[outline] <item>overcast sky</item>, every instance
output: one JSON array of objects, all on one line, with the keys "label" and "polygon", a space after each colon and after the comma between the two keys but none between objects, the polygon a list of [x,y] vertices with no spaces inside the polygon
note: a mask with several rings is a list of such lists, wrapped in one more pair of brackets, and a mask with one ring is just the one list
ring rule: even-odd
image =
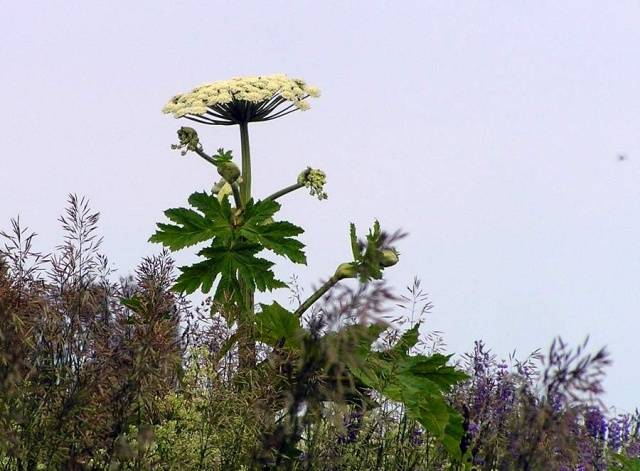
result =
[{"label": "overcast sky", "polygon": [[[401,243],[402,263],[387,272],[391,283],[400,289],[418,275],[434,306],[426,328],[444,331],[449,351],[460,353],[472,348],[474,339],[484,339],[501,357],[516,349],[521,356],[538,347],[546,349],[556,334],[576,343],[590,333],[592,348],[607,345],[615,360],[607,380],[607,403],[628,411],[638,405],[640,341],[640,3],[636,1],[434,2],[420,1],[292,2],[112,1],[0,1],[0,169],[0,228],[17,215],[39,234],[38,248],[48,251],[61,241],[57,220],[70,191],[86,196],[100,213],[105,251],[122,275],[131,271],[141,257],[159,250],[146,242],[165,208],[184,204],[189,193],[211,187],[216,174],[196,157],[182,158],[169,148],[181,123],[159,112],[169,97],[205,82],[241,75],[283,73],[303,78],[323,91],[310,110],[251,127],[255,193],[260,195],[290,184],[307,164],[327,170],[329,199],[322,203],[301,193],[286,197],[284,216],[306,228],[309,266],[297,271],[306,287],[331,273],[339,262],[349,260],[348,223],[353,220],[363,230],[377,217],[386,229],[402,228],[411,235]],[[238,128],[207,127],[199,132],[209,150],[223,146],[239,152]],[[297,268],[283,264],[278,273],[285,279]]]}]

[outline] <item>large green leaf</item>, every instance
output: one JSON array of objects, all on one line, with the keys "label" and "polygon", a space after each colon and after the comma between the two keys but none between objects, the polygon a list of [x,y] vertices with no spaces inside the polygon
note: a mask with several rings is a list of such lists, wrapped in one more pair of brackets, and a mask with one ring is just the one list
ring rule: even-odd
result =
[{"label": "large green leaf", "polygon": [[255,320],[258,339],[259,340],[271,346],[297,349],[302,347],[302,340],[305,334],[304,330],[301,326],[299,318],[291,312],[284,308],[275,301],[271,305],[261,304],[261,312],[257,315]]},{"label": "large green leaf", "polygon": [[414,347],[417,343],[419,339],[419,328],[420,324],[418,324],[405,332],[398,341],[388,353],[388,355],[405,357],[408,356],[410,349]]},{"label": "large green leaf", "polygon": [[406,413],[421,424],[431,433],[438,438],[452,455],[460,456],[459,445],[464,433],[462,416],[447,403],[446,395],[454,385],[467,378],[465,374],[448,365],[449,356],[435,354],[430,356],[420,355],[409,355],[409,351],[418,341],[418,325],[402,336],[394,348],[380,352],[358,349],[359,356],[356,363],[350,365],[352,373],[363,382],[391,400],[403,403],[406,407]]},{"label": "large green leaf", "polygon": [[203,192],[198,192],[191,194],[188,200],[189,204],[203,213],[206,218],[212,221],[220,221],[220,230],[227,231],[231,229],[230,222],[232,211],[229,200],[225,198],[220,201],[216,196]]},{"label": "large green leaf", "polygon": [[149,240],[151,242],[159,242],[173,251],[179,250],[210,239],[215,236],[215,232],[208,226],[208,221],[200,216],[194,211],[183,208],[170,209],[165,211],[165,215],[171,220],[180,224],[180,225],[157,223],[158,230],[153,234]]},{"label": "large green leaf", "polygon": [[262,245],[267,249],[271,250],[276,253],[287,257],[292,261],[296,263],[306,263],[306,257],[302,250],[304,246],[301,242],[293,238],[303,232],[303,229],[289,222],[272,222],[271,218],[280,208],[280,204],[275,201],[269,200],[255,202],[250,202],[246,205],[244,216],[244,222],[239,229],[239,234],[251,241]]},{"label": "large green leaf", "polygon": [[232,209],[228,197],[219,201],[216,196],[201,192],[190,195],[188,202],[193,209],[181,208],[169,209],[164,213],[174,224],[159,223],[156,232],[149,241],[161,243],[172,250],[178,250],[205,241],[210,241],[211,245],[198,253],[206,259],[190,266],[180,267],[181,273],[174,286],[175,291],[191,293],[199,289],[206,293],[218,282],[214,297],[221,301],[239,300],[239,286],[241,281],[248,289],[264,291],[287,286],[276,278],[271,269],[273,263],[256,255],[262,250],[267,249],[284,256],[297,263],[306,263],[302,243],[294,237],[302,233],[302,229],[288,222],[273,222],[272,217],[281,208],[277,202],[269,200],[255,202],[251,199],[242,210]]},{"label": "large green leaf", "polygon": [[181,208],[166,209],[165,214],[174,224],[157,223],[158,230],[151,236],[150,241],[161,243],[173,251],[179,250],[217,237],[227,240],[232,237],[231,214],[231,209],[227,198],[220,202],[214,197],[205,193],[194,193],[189,198],[189,203],[204,214],[200,214],[192,209]]},{"label": "large green leaf", "polygon": [[177,279],[173,289],[180,292],[191,293],[200,288],[205,293],[209,292],[219,276],[220,282],[217,287],[214,298],[220,301],[232,300],[238,292],[241,279],[249,288],[264,291],[288,286],[286,284],[276,279],[271,269],[273,262],[255,256],[262,249],[259,245],[239,242],[229,247],[222,246],[215,243],[211,246],[200,251],[199,255],[206,256],[205,260],[192,265],[180,268],[182,273]]}]

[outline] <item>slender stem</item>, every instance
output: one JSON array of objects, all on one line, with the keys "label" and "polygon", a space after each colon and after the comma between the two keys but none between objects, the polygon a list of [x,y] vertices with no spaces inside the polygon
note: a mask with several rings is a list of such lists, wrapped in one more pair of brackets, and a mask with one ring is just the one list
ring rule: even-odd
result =
[{"label": "slender stem", "polygon": [[215,166],[217,166],[215,159],[214,159],[208,155],[201,149],[196,149],[195,151],[198,155],[209,163]]},{"label": "slender stem", "polygon": [[265,198],[265,200],[275,200],[278,198],[287,194],[303,187],[304,187],[304,184],[297,183],[292,185],[291,185],[284,188],[272,194]]},{"label": "slender stem", "polygon": [[243,205],[241,196],[239,186],[237,182],[235,182],[231,184],[232,192],[233,190],[233,195],[236,206],[237,209],[243,208]]},{"label": "slender stem", "polygon": [[250,150],[248,130],[248,123],[244,122],[239,124],[240,129],[241,141],[242,163],[242,182],[240,186],[240,190],[243,201],[245,204],[251,197],[251,169]]},{"label": "slender stem", "polygon": [[298,110],[294,103],[283,108],[273,115],[271,116],[273,117],[277,117],[287,112],[293,108],[295,108],[295,110],[293,111]]},{"label": "slender stem", "polygon": [[306,300],[304,301],[294,313],[296,316],[301,317],[303,313],[324,295],[324,294],[342,279],[339,275],[335,274]]}]

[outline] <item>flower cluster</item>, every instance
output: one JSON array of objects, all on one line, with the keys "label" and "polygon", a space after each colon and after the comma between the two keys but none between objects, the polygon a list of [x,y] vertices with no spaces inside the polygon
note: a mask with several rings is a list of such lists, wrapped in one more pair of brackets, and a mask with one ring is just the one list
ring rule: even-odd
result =
[{"label": "flower cluster", "polygon": [[356,441],[360,430],[361,429],[363,416],[362,412],[358,410],[354,410],[346,417],[343,420],[344,431],[338,434],[337,440],[338,444],[345,445]]},{"label": "flower cluster", "polygon": [[240,77],[214,82],[195,87],[192,91],[174,96],[165,106],[162,112],[170,114],[177,118],[184,117],[206,124],[229,125],[259,121],[271,120],[297,110],[305,110],[309,108],[306,98],[319,96],[320,92],[317,88],[307,85],[304,80],[290,78],[283,74],[266,76]]},{"label": "flower cluster", "polygon": [[182,127],[177,131],[179,143],[171,145],[171,149],[175,150],[179,150],[182,156],[186,155],[189,150],[194,152],[202,149],[197,132],[195,129],[188,127]]},{"label": "flower cluster", "polygon": [[328,195],[324,190],[324,186],[326,183],[326,174],[321,170],[309,167],[299,175],[297,180],[298,184],[304,185],[306,187],[310,190],[310,196],[316,196],[320,200],[327,199]]},{"label": "flower cluster", "polygon": [[585,415],[585,426],[588,433],[590,437],[597,439],[604,440],[607,433],[607,420],[605,416],[599,408],[595,407],[587,411]]},{"label": "flower cluster", "polygon": [[608,439],[608,446],[612,451],[617,452],[629,441],[631,424],[631,417],[627,414],[623,414],[611,419],[608,427],[609,431],[607,439]]},{"label": "flower cluster", "polygon": [[470,379],[456,388],[451,395],[452,404],[464,415],[465,442],[463,446],[471,463],[493,469],[557,469],[566,471],[620,469],[609,465],[619,456],[635,459],[640,456],[640,415],[622,414],[612,417],[594,403],[601,390],[602,368],[608,361],[605,354],[587,355],[582,346],[572,350],[558,339],[545,357],[535,352],[523,362],[512,358],[511,366],[504,360],[499,361],[485,346],[482,341],[477,341],[473,351],[464,356],[464,363]]},{"label": "flower cluster", "polygon": [[410,441],[412,445],[418,447],[423,445],[424,443],[424,432],[420,426],[415,426],[412,431]]}]

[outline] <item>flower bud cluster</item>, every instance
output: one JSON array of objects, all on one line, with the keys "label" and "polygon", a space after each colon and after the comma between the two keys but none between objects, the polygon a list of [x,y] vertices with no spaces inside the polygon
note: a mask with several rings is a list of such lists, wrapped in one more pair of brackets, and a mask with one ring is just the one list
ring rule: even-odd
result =
[{"label": "flower bud cluster", "polygon": [[305,187],[309,188],[311,196],[316,196],[320,200],[327,199],[328,195],[324,190],[324,186],[326,183],[326,174],[321,170],[309,167],[299,175],[297,182]]},{"label": "flower bud cluster", "polygon": [[200,150],[201,146],[197,132],[195,129],[188,127],[182,127],[177,131],[179,142],[179,144],[175,144],[171,145],[171,149],[176,150],[180,150],[181,155],[186,155],[188,151],[193,151]]}]

